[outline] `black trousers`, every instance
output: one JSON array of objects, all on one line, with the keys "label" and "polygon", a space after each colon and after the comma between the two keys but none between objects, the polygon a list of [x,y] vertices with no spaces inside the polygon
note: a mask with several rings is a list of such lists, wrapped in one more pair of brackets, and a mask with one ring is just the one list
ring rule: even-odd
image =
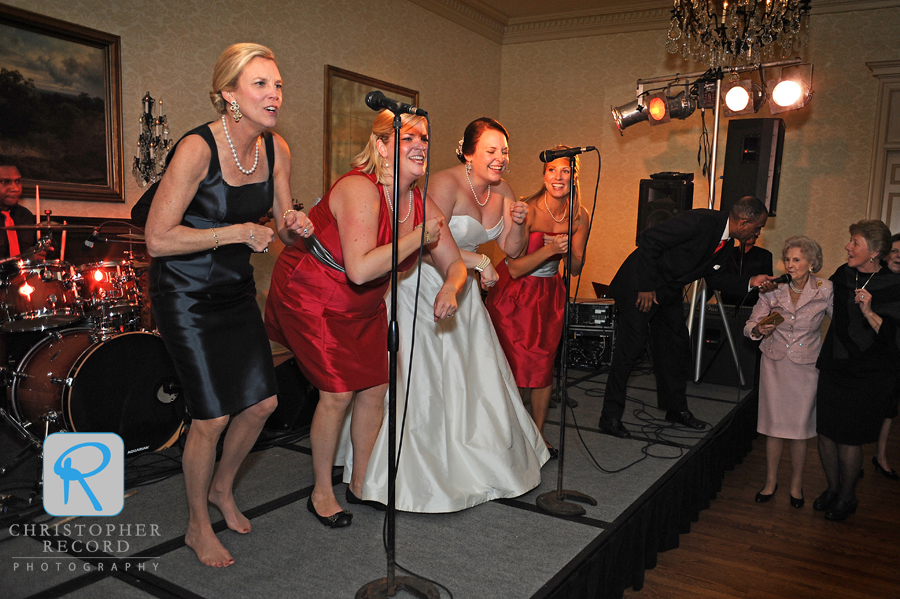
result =
[{"label": "black trousers", "polygon": [[662,410],[687,411],[686,386],[691,375],[692,359],[690,339],[686,325],[681,294],[661,301],[644,314],[635,305],[637,298],[636,291],[614,297],[617,313],[617,324],[615,348],[604,397],[603,417],[621,419],[624,412],[628,379],[635,365],[642,356],[649,337],[657,385],[657,406]]}]

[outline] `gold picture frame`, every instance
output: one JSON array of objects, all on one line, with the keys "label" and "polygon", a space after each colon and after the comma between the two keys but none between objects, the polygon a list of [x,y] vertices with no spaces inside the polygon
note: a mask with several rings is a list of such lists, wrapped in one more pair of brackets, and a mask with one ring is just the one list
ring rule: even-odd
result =
[{"label": "gold picture frame", "polygon": [[418,105],[419,92],[360,74],[345,70],[326,64],[325,76],[324,154],[323,181],[323,194],[327,192],[338,178],[350,170],[350,160],[364,148],[369,138],[374,117],[373,111],[365,105],[365,97],[369,92],[377,90],[394,99],[414,105]]},{"label": "gold picture frame", "polygon": [[5,105],[4,125],[0,125],[0,163],[16,166],[23,177],[23,197],[33,196],[37,185],[46,198],[85,201],[124,202],[124,168],[121,93],[120,37],[6,5],[0,5],[0,75],[0,94]]}]

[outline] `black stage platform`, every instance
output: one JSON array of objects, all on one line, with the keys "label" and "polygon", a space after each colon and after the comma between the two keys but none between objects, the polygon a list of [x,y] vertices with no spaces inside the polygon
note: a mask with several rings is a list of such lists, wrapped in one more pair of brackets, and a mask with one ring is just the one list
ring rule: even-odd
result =
[{"label": "black stage platform", "polygon": [[[596,428],[606,374],[570,369],[570,395],[580,403],[568,416],[564,487],[591,495],[599,502],[582,517],[560,519],[538,510],[534,498],[557,487],[557,461],[544,465],[541,486],[520,498],[490,502],[459,513],[429,515],[397,513],[397,563],[448,588],[454,598],[544,598],[621,597],[624,588],[641,588],[645,569],[654,567],[658,552],[674,548],[720,487],[723,475],[749,451],[756,424],[756,396],[732,387],[707,384],[689,386],[689,404],[695,415],[713,426],[699,433],[668,425],[655,407],[654,377],[643,373],[632,377],[625,422],[635,436],[627,441],[599,434]],[[0,528],[0,595],[7,599],[34,597],[209,598],[252,597],[349,598],[368,582],[386,576],[386,560],[382,547],[383,513],[356,505],[351,528],[328,530],[307,513],[305,504],[313,482],[308,439],[299,431],[277,434],[269,431],[247,460],[236,487],[237,502],[252,521],[253,532],[242,536],[227,529],[218,512],[211,510],[216,531],[237,562],[228,569],[204,568],[182,541],[187,518],[178,446],[130,458],[126,463],[126,498],[123,513],[111,518],[79,518],[69,522],[69,536],[53,536],[53,530],[9,529],[18,516],[30,515],[29,523],[50,524],[60,521],[21,501],[9,501]],[[0,493],[25,499],[40,465],[34,456],[0,479]],[[23,444],[2,424],[0,466],[10,461]],[[113,540],[110,550],[86,554],[73,553],[70,541]],[[558,408],[547,425],[548,438],[558,446]],[[344,487],[336,470],[337,497],[343,498]],[[572,428],[572,413],[581,429]],[[57,542],[67,541],[66,552]]]}]

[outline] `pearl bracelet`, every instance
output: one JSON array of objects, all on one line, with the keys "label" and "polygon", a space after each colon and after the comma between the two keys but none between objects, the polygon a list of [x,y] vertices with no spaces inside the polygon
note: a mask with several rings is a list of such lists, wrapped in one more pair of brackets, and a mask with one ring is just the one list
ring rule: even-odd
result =
[{"label": "pearl bracelet", "polygon": [[212,232],[214,236],[215,246],[214,244],[213,251],[218,250],[219,242],[217,234],[217,233],[215,228],[211,228]]},{"label": "pearl bracelet", "polygon": [[297,212],[297,210],[293,209],[287,209],[283,214],[282,218],[285,219],[287,215],[288,214],[292,212]]},{"label": "pearl bracelet", "polygon": [[486,267],[491,264],[490,258],[486,255],[482,254],[482,257],[478,265],[476,265],[473,269],[479,273],[483,272]]}]

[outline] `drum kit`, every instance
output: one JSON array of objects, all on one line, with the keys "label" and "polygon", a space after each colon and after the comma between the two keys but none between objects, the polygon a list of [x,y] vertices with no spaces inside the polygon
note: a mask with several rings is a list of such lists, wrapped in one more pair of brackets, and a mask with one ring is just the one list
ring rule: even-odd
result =
[{"label": "drum kit", "polygon": [[[152,329],[146,286],[148,264],[137,260],[130,248],[121,260],[107,260],[77,265],[57,260],[40,260],[49,245],[48,235],[34,247],[20,255],[0,261],[0,384],[6,388],[8,411],[0,407],[0,416],[36,449],[42,451],[44,437],[55,432],[111,432],[123,437],[126,455],[168,448],[176,442],[184,428],[184,403],[174,365],[158,333]],[[144,244],[141,234],[123,234],[109,242]],[[11,229],[29,228],[56,229],[86,227],[82,225],[51,225],[7,227]],[[24,459],[25,450],[13,463]],[[0,475],[10,467],[0,467]]]}]

